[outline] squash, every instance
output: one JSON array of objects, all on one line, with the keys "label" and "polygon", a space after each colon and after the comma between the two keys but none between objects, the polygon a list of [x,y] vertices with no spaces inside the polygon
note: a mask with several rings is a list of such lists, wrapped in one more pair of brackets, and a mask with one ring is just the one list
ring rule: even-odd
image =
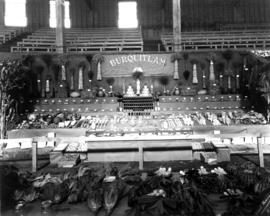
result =
[{"label": "squash", "polygon": [[69,191],[69,187],[67,183],[65,182],[58,184],[50,182],[48,182],[42,187],[42,191],[41,198],[43,200],[50,200],[54,203],[60,203],[65,200],[68,196]]},{"label": "squash", "polygon": [[259,194],[266,190],[266,189],[270,188],[270,174],[268,173],[266,173],[264,177],[258,182],[256,183],[254,187],[254,191],[255,193],[259,193]]},{"label": "squash", "polygon": [[269,216],[270,214],[270,188],[266,190],[261,194],[260,199],[260,204],[255,212],[255,214],[253,215],[260,216]]},{"label": "squash", "polygon": [[90,189],[89,194],[87,200],[87,204],[90,210],[95,213],[97,214],[101,207],[102,207],[103,199],[103,192],[102,188],[98,188],[98,189],[91,188],[91,191]]},{"label": "squash", "polygon": [[236,163],[229,163],[226,168],[226,170],[229,174],[233,175],[237,175],[239,167]]},{"label": "squash", "polygon": [[240,170],[239,173],[239,177],[240,181],[244,186],[249,187],[255,184],[256,180],[257,180],[256,177],[255,173],[251,170],[246,169],[244,170]]},{"label": "squash", "polygon": [[70,93],[70,97],[75,98],[76,98],[80,97],[80,93],[75,91]]}]

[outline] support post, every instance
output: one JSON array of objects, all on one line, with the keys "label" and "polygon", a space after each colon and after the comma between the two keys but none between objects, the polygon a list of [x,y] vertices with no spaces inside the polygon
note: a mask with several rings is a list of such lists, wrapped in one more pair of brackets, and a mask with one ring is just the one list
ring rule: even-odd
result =
[{"label": "support post", "polygon": [[264,167],[264,162],[263,147],[263,139],[265,138],[261,137],[258,137],[257,140],[258,149],[259,159],[260,167]]},{"label": "support post", "polygon": [[143,148],[141,143],[140,142],[138,147],[139,151],[139,170],[143,170],[143,162],[144,158],[143,153]]},{"label": "support post", "polygon": [[34,141],[32,143],[32,172],[36,172],[37,170],[37,143],[38,142]]},{"label": "support post", "polygon": [[180,52],[182,50],[181,41],[181,0],[173,0],[173,5],[172,3],[173,11],[173,46],[174,52]]},{"label": "support post", "polygon": [[60,54],[64,53],[65,42],[64,33],[64,0],[57,0],[55,1],[56,15],[56,52]]},{"label": "support post", "polygon": [[4,0],[0,0],[0,26],[4,25],[5,21],[4,23],[5,15],[5,10],[4,12],[5,8],[5,1]]}]

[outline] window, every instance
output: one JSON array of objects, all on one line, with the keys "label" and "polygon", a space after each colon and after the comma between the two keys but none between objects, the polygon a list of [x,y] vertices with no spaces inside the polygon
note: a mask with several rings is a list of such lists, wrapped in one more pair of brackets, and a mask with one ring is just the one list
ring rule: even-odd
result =
[{"label": "window", "polygon": [[26,7],[26,0],[5,0],[5,25],[8,26],[16,26],[23,27],[27,26]]},{"label": "window", "polygon": [[[64,1],[64,24],[65,28],[69,28],[71,27],[70,16],[70,2],[68,1]],[[50,26],[51,28],[55,28],[56,26],[56,9],[55,0],[51,0],[50,3],[50,21],[49,19]]]},{"label": "window", "polygon": [[129,2],[122,1],[118,3],[118,27],[121,28],[136,28],[138,27],[137,12],[137,2],[133,1],[127,1]]}]

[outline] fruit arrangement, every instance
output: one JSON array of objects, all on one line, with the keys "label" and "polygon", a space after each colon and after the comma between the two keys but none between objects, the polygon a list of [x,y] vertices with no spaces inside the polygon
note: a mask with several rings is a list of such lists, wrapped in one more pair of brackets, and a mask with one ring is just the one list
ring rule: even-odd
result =
[{"label": "fruit arrangement", "polygon": [[27,118],[17,125],[16,129],[34,129],[57,128],[85,128],[91,131],[97,132],[108,131],[138,131],[175,130],[179,130],[183,127],[201,126],[214,125],[212,126],[227,125],[252,124],[267,124],[266,120],[262,114],[251,111],[246,113],[234,111],[234,112],[229,111],[227,112],[223,111],[219,113],[207,112],[198,112],[187,114],[155,115],[150,118],[147,116],[128,116],[127,113],[118,113],[113,116],[94,116],[96,115],[82,116],[78,113],[74,113],[38,114],[30,114]]}]

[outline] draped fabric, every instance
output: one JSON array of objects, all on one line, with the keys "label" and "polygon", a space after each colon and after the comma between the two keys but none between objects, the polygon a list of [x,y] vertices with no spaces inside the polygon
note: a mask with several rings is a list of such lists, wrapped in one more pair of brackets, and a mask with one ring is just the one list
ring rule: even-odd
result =
[{"label": "draped fabric", "polygon": [[231,76],[228,76],[228,89],[231,89]]},{"label": "draped fabric", "polygon": [[100,80],[98,81],[102,80],[101,69],[101,64],[102,63],[98,62],[97,67],[97,80]]},{"label": "draped fabric", "polygon": [[73,90],[74,90],[74,78],[73,74],[71,74],[70,81],[70,89]]},{"label": "draped fabric", "polygon": [[50,92],[50,82],[47,78],[46,83],[45,90],[46,92]]},{"label": "draped fabric", "polygon": [[41,80],[39,79],[38,78],[37,83],[38,92],[41,92]]},{"label": "draped fabric", "polygon": [[198,84],[197,72],[197,68],[196,64],[193,64],[193,76],[192,83],[194,84]]},{"label": "draped fabric", "polygon": [[80,67],[79,70],[79,75],[78,84],[78,88],[79,90],[83,90],[83,67]]},{"label": "draped fabric", "polygon": [[204,69],[202,70],[203,76],[202,77],[203,89],[206,89],[206,79],[205,70]]},{"label": "draped fabric", "polygon": [[215,81],[214,65],[213,61],[211,59],[210,64],[210,71],[209,80],[211,81]]},{"label": "draped fabric", "polygon": [[63,64],[61,67],[61,71],[62,81],[65,81],[66,79],[66,72],[65,67]]},{"label": "draped fabric", "polygon": [[174,63],[174,72],[173,79],[178,80],[179,79],[178,68],[178,60],[176,59]]}]

